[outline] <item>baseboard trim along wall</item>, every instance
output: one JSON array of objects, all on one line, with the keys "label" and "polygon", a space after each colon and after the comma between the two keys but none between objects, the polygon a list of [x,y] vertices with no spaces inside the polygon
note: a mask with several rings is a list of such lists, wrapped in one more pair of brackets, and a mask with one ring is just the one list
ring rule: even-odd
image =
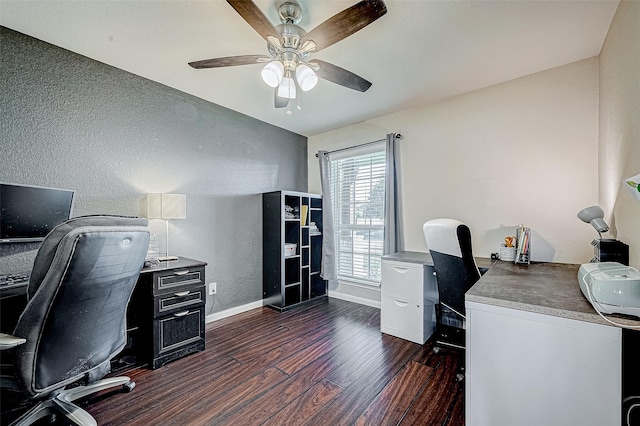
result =
[{"label": "baseboard trim along wall", "polygon": [[[207,315],[205,319],[205,323],[209,323],[248,311],[254,309],[264,306],[263,301],[260,300],[243,305],[219,312]],[[328,297],[331,297],[380,309],[382,304],[380,302],[356,296],[341,293],[329,290],[328,293]]]},{"label": "baseboard trim along wall", "polygon": [[328,296],[334,298],[343,300],[368,306],[380,309],[381,307],[381,302],[369,299],[356,296],[334,291],[328,290]]},{"label": "baseboard trim along wall", "polygon": [[263,300],[253,302],[239,306],[219,312],[207,315],[205,319],[205,323],[209,323],[229,317],[235,315],[254,309],[258,308],[263,306]]}]

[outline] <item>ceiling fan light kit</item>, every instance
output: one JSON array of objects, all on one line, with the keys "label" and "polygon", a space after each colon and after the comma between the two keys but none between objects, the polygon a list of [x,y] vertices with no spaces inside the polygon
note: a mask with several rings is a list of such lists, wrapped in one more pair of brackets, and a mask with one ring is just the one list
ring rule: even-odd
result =
[{"label": "ceiling fan light kit", "polygon": [[304,64],[299,64],[296,69],[296,79],[302,91],[308,91],[314,88],[318,82],[318,78],[315,72],[308,66]]},{"label": "ceiling fan light kit", "polygon": [[261,72],[261,77],[266,84],[275,89],[274,102],[276,108],[286,108],[290,99],[297,99],[297,89],[308,91],[313,89],[321,78],[351,89],[363,92],[369,89],[371,83],[363,78],[347,70],[324,61],[309,59],[310,55],[332,45],[365,27],[384,15],[387,10],[383,0],[363,0],[326,20],[308,33],[297,25],[302,16],[302,10],[296,2],[287,1],[279,6],[278,13],[282,23],[274,27],[252,0],[226,0],[252,28],[266,40],[268,55],[247,55],[219,58],[190,62],[190,66],[197,69],[244,65],[266,62]]},{"label": "ceiling fan light kit", "polygon": [[282,63],[278,61],[271,61],[266,64],[263,69],[261,73],[262,78],[265,83],[271,87],[278,87],[283,78],[284,74],[284,67]]},{"label": "ceiling fan light kit", "polygon": [[284,77],[278,86],[277,91],[277,96],[281,98],[292,99],[296,99],[296,84],[293,78],[289,76]]}]

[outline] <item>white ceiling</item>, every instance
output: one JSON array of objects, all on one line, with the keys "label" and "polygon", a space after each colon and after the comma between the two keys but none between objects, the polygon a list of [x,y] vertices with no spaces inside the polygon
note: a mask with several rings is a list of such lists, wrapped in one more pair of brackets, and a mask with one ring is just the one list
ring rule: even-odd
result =
[{"label": "white ceiling", "polygon": [[[598,55],[619,1],[560,1],[556,0],[480,1],[386,0],[388,13],[364,29],[312,56],[332,63],[360,75],[374,84],[368,92],[361,93],[321,80],[313,90],[302,94],[301,110],[289,115],[273,106],[273,90],[260,79],[261,64],[216,69],[194,70],[186,64],[191,61],[227,56],[266,53],[266,42],[223,0],[79,0],[0,0],[0,24],[53,44],[303,135],[309,136],[399,110],[453,96],[547,69]],[[308,31],[335,14],[354,4],[358,0],[298,0],[304,13],[300,25]],[[279,24],[276,7],[285,0],[255,0],[258,6],[274,25]]]}]

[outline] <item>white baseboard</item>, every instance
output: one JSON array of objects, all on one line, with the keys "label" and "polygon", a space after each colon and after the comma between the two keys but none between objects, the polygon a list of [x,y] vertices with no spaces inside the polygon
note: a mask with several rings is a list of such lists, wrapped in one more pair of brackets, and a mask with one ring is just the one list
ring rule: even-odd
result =
[{"label": "white baseboard", "polygon": [[380,309],[381,307],[381,302],[369,299],[351,295],[329,290],[327,295],[330,297],[347,301],[364,305],[369,306]]},{"label": "white baseboard", "polygon": [[207,315],[205,319],[205,323],[209,323],[225,318],[245,312],[254,309],[258,308],[263,306],[263,300],[253,302],[219,312]]},{"label": "white baseboard", "polygon": [[[205,323],[209,323],[248,311],[254,309],[264,306],[262,300],[257,301],[208,315],[205,318]],[[382,304],[380,302],[356,296],[341,293],[329,290],[327,295],[331,297],[380,309]]]}]

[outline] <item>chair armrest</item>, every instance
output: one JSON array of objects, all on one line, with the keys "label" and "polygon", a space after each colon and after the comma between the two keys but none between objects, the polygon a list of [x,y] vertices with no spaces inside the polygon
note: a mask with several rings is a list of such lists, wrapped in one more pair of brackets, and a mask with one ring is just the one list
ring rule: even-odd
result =
[{"label": "chair armrest", "polygon": [[26,342],[26,339],[18,337],[3,333],[0,333],[0,350],[10,349],[14,347],[22,344]]}]

